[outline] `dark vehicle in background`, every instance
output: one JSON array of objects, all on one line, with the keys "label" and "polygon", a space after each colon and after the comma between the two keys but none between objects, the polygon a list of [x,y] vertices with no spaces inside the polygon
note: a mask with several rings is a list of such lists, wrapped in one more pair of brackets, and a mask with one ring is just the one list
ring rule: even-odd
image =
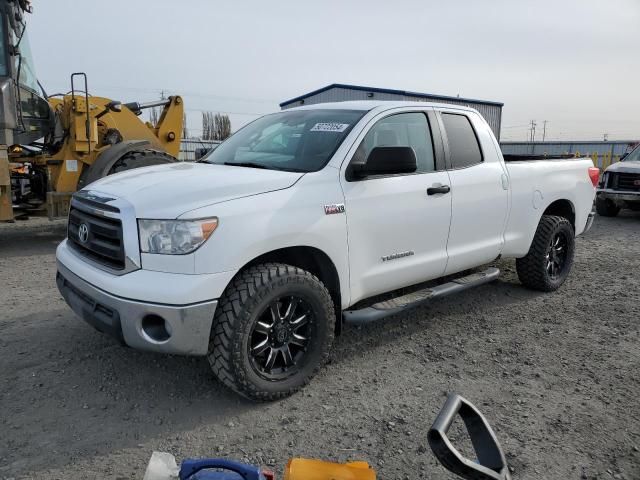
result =
[{"label": "dark vehicle in background", "polygon": [[606,169],[600,181],[596,195],[596,209],[599,215],[611,217],[616,216],[622,208],[640,211],[640,146],[637,146],[633,151],[623,158],[623,160],[612,165]]}]

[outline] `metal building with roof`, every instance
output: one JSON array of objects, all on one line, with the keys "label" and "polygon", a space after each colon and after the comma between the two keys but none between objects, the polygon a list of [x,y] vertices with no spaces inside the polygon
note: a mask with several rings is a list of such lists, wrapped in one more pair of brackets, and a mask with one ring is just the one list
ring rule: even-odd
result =
[{"label": "metal building with roof", "polygon": [[280,108],[285,109],[303,105],[332,102],[359,100],[384,100],[433,102],[460,105],[476,109],[486,120],[495,134],[496,138],[500,138],[501,119],[503,103],[498,102],[447,96],[391,89],[342,84],[332,84],[280,103]]}]

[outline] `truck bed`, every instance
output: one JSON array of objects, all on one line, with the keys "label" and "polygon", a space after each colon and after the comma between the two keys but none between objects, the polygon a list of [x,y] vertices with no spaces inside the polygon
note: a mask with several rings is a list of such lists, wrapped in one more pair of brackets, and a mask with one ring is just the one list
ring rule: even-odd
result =
[{"label": "truck bed", "polygon": [[571,203],[575,216],[575,226],[576,234],[580,234],[585,228],[594,192],[593,185],[588,175],[588,168],[594,166],[590,157],[575,158],[572,154],[569,158],[516,156],[518,160],[505,161],[511,186],[511,207],[505,232],[505,246],[503,252],[504,256],[520,257],[526,254],[531,244],[531,235],[535,230],[541,214],[542,205],[549,205],[557,200],[566,199]]}]

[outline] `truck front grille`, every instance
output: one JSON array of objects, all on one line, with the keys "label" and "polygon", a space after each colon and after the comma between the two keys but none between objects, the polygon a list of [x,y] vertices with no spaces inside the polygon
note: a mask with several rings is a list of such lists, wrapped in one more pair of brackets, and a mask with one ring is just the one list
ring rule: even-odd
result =
[{"label": "truck front grille", "polygon": [[616,190],[620,190],[640,192],[640,174],[630,173],[613,173],[610,182],[610,187]]},{"label": "truck front grille", "polygon": [[71,207],[69,215],[68,230],[68,239],[71,245],[76,251],[92,260],[109,268],[122,271],[125,267],[125,258],[122,225],[120,220],[93,213],[73,207]]}]

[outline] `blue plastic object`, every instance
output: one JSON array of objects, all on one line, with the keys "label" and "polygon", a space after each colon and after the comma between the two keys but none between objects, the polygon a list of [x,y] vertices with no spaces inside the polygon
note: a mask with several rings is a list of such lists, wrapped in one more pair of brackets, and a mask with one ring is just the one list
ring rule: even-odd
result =
[{"label": "blue plastic object", "polygon": [[[199,460],[189,459],[182,462],[179,474],[180,480],[267,480],[259,467],[254,466],[224,459],[201,459]],[[222,471],[208,471],[212,469],[224,470]]]}]

